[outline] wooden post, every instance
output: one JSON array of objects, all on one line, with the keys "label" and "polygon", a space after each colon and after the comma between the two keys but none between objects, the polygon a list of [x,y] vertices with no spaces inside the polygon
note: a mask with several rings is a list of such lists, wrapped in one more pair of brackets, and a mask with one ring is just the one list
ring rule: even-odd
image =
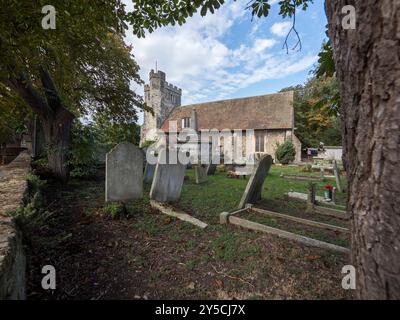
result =
[{"label": "wooden post", "polygon": [[335,159],[333,162],[333,166],[336,182],[336,186],[339,192],[342,192],[340,177],[340,173],[339,169],[337,165],[337,161]]}]

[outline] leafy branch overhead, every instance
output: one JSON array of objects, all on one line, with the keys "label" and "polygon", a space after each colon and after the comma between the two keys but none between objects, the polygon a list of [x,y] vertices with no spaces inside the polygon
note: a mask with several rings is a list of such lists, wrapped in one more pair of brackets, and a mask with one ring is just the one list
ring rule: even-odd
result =
[{"label": "leafy branch overhead", "polygon": [[[164,26],[177,24],[181,25],[185,23],[187,18],[192,16],[200,10],[200,15],[203,16],[210,12],[212,14],[224,4],[225,0],[136,0],[132,0],[133,4],[133,11],[127,14],[127,21],[133,26],[133,33],[139,37],[145,37],[145,30],[152,32],[158,28]],[[280,11],[280,15],[284,18],[288,17],[293,19],[293,27],[290,32],[294,31],[298,35],[295,26],[295,18],[297,7],[305,11],[313,0],[279,0]],[[250,0],[244,9],[250,10],[252,16],[260,18],[268,16],[271,8],[270,0]],[[299,41],[296,47],[301,43],[299,36]]]}]

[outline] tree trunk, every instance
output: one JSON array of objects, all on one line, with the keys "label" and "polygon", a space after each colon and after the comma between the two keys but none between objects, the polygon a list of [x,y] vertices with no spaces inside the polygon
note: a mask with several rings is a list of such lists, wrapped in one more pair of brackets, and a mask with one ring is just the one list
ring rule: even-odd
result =
[{"label": "tree trunk", "polygon": [[54,119],[42,119],[45,136],[45,141],[48,149],[47,151],[48,165],[54,176],[64,182],[68,181],[69,173],[67,162],[68,154],[70,143],[70,133],[72,121],[73,119],[70,114],[61,109]]},{"label": "tree trunk", "polygon": [[38,90],[34,88],[27,74],[21,73],[19,77],[11,76],[8,81],[9,86],[19,94],[21,98],[25,101],[40,118],[44,131],[45,141],[47,148],[49,167],[55,176],[65,182],[68,180],[69,174],[67,159],[70,141],[70,134],[71,126],[74,115],[63,106],[60,96],[53,80],[47,69],[41,66],[39,72],[45,95],[45,100]]},{"label": "tree trunk", "polygon": [[[333,46],[337,73],[341,86],[343,113],[344,156],[349,184],[348,193],[348,209],[352,216],[352,262],[356,269],[357,283],[357,291],[360,298],[369,299],[400,299],[400,109],[400,1],[394,0],[326,0],[326,10],[329,22],[329,35]],[[342,8],[346,5],[352,5],[356,8],[357,30],[345,30],[342,26]]]}]

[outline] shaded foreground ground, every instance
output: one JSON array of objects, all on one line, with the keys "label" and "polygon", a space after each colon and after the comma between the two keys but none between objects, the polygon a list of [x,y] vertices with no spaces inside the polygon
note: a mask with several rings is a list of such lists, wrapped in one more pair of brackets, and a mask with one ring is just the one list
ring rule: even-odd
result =
[{"label": "shaded foreground ground", "polygon": [[[104,211],[104,178],[101,174],[92,180],[72,180],[66,188],[49,181],[45,191],[45,205],[52,214],[48,221],[48,226],[38,231],[30,250],[28,298],[34,299],[257,299],[346,299],[352,296],[341,287],[341,270],[344,265],[349,264],[348,257],[342,254],[307,247],[269,235],[242,230],[236,227],[218,225],[218,212],[233,209],[247,181],[227,179],[222,172],[213,177],[204,185],[198,186],[193,183],[192,173],[189,172],[190,179],[186,181],[179,207],[183,207],[211,225],[205,230],[160,214],[149,207],[147,198],[127,207],[131,218],[111,219]],[[41,267],[47,264],[54,265],[57,271],[57,290],[47,292],[41,288]],[[276,199],[269,202],[288,211],[288,204],[276,194]],[[272,171],[270,180],[276,179],[277,171]],[[265,193],[272,187],[267,182]],[[208,189],[216,195],[210,196]]]}]

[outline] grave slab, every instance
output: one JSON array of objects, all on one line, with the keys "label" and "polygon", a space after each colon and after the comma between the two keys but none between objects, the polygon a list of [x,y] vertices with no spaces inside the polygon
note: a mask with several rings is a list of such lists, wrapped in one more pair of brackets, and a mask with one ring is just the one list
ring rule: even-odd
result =
[{"label": "grave slab", "polygon": [[144,183],[148,183],[148,184],[152,183],[156,166],[156,165],[146,162],[146,164],[144,174]]},{"label": "grave slab", "polygon": [[[185,172],[186,168],[186,164],[182,164],[178,162],[177,164],[163,164],[158,162],[156,166],[153,180],[150,192],[150,198],[161,203],[177,201],[180,197],[181,192],[184,180]],[[161,152],[159,159],[168,159],[168,156],[161,153],[165,153],[167,152],[164,148]]]},{"label": "grave slab", "polygon": [[106,188],[105,192],[106,202],[115,201],[120,201],[124,202],[142,198],[143,192],[143,153],[139,148],[132,144],[127,142],[123,142],[114,147],[106,156]]},{"label": "grave slab", "polygon": [[273,161],[271,155],[264,155],[260,160],[252,174],[250,178],[238,207],[239,209],[244,208],[247,203],[255,203],[261,199],[261,195],[262,189],[265,179],[267,176]]},{"label": "grave slab", "polygon": [[194,166],[195,172],[195,178],[196,184],[201,184],[207,182],[207,171],[208,167],[205,165],[196,165]]}]

